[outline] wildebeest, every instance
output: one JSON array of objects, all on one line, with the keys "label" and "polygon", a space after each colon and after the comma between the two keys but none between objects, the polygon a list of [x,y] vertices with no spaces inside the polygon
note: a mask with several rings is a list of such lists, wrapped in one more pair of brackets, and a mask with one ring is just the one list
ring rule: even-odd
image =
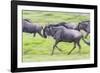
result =
[{"label": "wildebeest", "polygon": [[55,47],[58,48],[59,51],[63,51],[57,47],[57,44],[60,42],[68,42],[72,43],[73,41],[74,45],[74,46],[68,54],[69,55],[76,47],[77,44],[79,48],[79,54],[80,52],[81,47],[80,44],[80,39],[84,36],[80,33],[82,32],[76,31],[78,30],[68,29],[63,26],[56,26],[58,27],[51,25],[47,25],[49,26],[45,26],[45,28],[43,30],[43,35],[46,39],[48,35],[49,36],[52,36],[55,40],[55,44],[53,45],[53,49],[51,55],[53,55]]},{"label": "wildebeest", "polygon": [[38,24],[39,23],[34,23],[34,24],[27,19],[28,20],[24,19],[22,21],[22,31],[28,33],[33,33],[34,35],[32,36],[35,36],[37,32],[40,36],[44,36],[41,34],[41,32],[43,28],[43,27]]},{"label": "wildebeest", "polygon": [[83,21],[78,24],[77,28],[80,32],[80,30],[83,30],[87,33],[85,37],[86,39],[90,32],[90,21],[89,20],[87,21]]},{"label": "wildebeest", "polygon": [[[84,30],[87,34],[85,36],[86,39],[87,37],[90,32],[90,21],[83,21],[78,24],[78,25],[70,23],[62,22],[55,24],[51,24],[51,25],[56,27],[61,26],[63,26],[69,29],[72,29],[80,31],[80,30]],[[87,42],[85,39],[81,39],[88,45],[90,45],[90,41],[88,40]]]},{"label": "wildebeest", "polygon": [[90,21],[83,21],[81,22],[77,25],[77,24],[68,23],[64,22],[62,22],[55,24],[51,24],[54,26],[63,26],[69,29],[79,30],[77,31],[83,30],[87,33],[85,37],[86,39],[87,37],[90,32]]}]

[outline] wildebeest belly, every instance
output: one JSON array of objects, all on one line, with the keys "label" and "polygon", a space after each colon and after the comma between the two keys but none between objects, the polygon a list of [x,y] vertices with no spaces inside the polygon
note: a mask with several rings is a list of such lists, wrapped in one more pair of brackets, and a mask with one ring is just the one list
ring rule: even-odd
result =
[{"label": "wildebeest belly", "polygon": [[66,36],[62,36],[62,41],[65,42],[71,42],[75,39],[74,38],[72,35],[68,35]]},{"label": "wildebeest belly", "polygon": [[82,36],[83,35],[79,32],[75,30],[70,30],[68,31],[69,30],[63,32],[61,37],[62,41],[67,42],[71,42],[79,40]]}]

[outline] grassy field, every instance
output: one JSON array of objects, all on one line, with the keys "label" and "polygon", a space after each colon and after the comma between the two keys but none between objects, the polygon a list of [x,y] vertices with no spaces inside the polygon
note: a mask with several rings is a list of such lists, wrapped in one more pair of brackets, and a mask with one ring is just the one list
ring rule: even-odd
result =
[{"label": "grassy field", "polygon": [[[68,43],[62,42],[58,44],[58,47],[62,49],[63,51],[63,53],[61,52],[57,49],[55,49],[54,54],[55,55],[51,56],[52,48],[55,41],[52,37],[48,37],[47,39],[43,38],[37,34],[36,37],[33,37],[33,34],[25,33],[23,33],[23,57],[22,55],[23,59],[23,62],[31,62],[38,61],[36,62],[47,61],[51,61],[66,60],[74,60],[85,59],[89,59],[90,55],[90,47],[87,45],[81,40],[80,44],[81,43],[82,50],[81,48],[81,54],[79,54],[77,53],[79,49],[78,50],[78,45],[77,48],[69,55],[67,55],[69,51],[73,48],[73,43]],[[35,23],[39,23],[43,26],[47,25],[49,23],[54,23],[63,22],[61,21],[67,22],[76,23],[76,24],[80,22],[81,21],[85,20],[89,20],[90,16],[89,14],[77,13],[69,13],[65,12],[67,13],[59,12],[51,12],[35,11],[23,11],[23,18],[27,18],[31,20],[33,23],[37,22]]]}]

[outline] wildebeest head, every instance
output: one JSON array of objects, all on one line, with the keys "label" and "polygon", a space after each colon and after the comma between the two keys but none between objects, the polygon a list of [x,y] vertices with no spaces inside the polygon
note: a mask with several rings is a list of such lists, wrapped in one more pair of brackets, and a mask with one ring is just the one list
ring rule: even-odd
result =
[{"label": "wildebeest head", "polygon": [[90,21],[82,21],[84,22],[80,22],[77,27],[77,31],[78,29],[80,32],[81,29],[86,30],[87,26],[88,27],[90,23]]},{"label": "wildebeest head", "polygon": [[76,28],[76,29],[80,31],[81,29],[86,28],[84,27],[86,26],[81,23],[79,23]]},{"label": "wildebeest head", "polygon": [[53,36],[54,35],[54,31],[53,27],[55,26],[52,25],[47,25],[49,26],[45,26],[45,28],[43,30],[43,34],[44,38],[47,38],[47,36]]}]

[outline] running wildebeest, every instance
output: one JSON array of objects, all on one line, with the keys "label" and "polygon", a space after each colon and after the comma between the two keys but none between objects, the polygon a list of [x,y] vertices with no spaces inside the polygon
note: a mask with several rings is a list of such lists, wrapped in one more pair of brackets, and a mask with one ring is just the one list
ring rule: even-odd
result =
[{"label": "running wildebeest", "polygon": [[45,28],[43,30],[43,34],[44,38],[47,38],[47,36],[52,36],[55,40],[55,44],[53,45],[53,49],[51,55],[53,55],[55,47],[60,51],[63,51],[57,47],[57,44],[60,42],[67,42],[72,43],[73,41],[74,45],[74,46],[68,54],[68,55],[71,54],[71,53],[76,47],[77,44],[79,48],[79,54],[80,52],[81,47],[80,44],[80,39],[83,38],[83,34],[82,36],[81,32],[77,31],[78,30],[68,29],[63,26],[56,26],[58,27],[51,25],[47,25],[49,26],[45,26]]},{"label": "running wildebeest", "polygon": [[40,36],[44,36],[41,34],[41,32],[43,28],[43,27],[36,23],[34,23],[34,24],[27,19],[28,20],[24,19],[22,21],[22,31],[28,33],[33,33],[34,35],[33,34],[34,38],[37,32]]},{"label": "running wildebeest", "polygon": [[85,37],[86,39],[90,32],[90,21],[83,21],[79,23],[77,27],[78,30],[81,31],[79,30],[83,30],[87,33]]},{"label": "running wildebeest", "polygon": [[[82,21],[82,22],[78,24],[79,25],[69,23],[63,22],[57,24],[51,25],[53,26],[63,26],[69,29],[72,29],[80,31],[80,30],[84,30],[87,34],[85,36],[86,39],[90,32],[90,21]],[[88,40],[87,42],[85,39],[81,39],[88,45],[90,45],[90,41]]]},{"label": "running wildebeest", "polygon": [[[51,24],[51,26],[56,26],[54,27],[63,26],[69,29],[72,29],[80,31],[82,29],[84,29],[87,33],[88,34],[84,37],[86,38],[88,35],[90,31],[90,28],[89,21],[83,21],[85,22],[81,22],[80,25],[78,25],[70,23],[62,22],[55,24]],[[90,45],[90,41],[89,40],[87,41],[84,39],[81,39],[88,45]],[[86,27],[88,28],[85,28]]]}]

